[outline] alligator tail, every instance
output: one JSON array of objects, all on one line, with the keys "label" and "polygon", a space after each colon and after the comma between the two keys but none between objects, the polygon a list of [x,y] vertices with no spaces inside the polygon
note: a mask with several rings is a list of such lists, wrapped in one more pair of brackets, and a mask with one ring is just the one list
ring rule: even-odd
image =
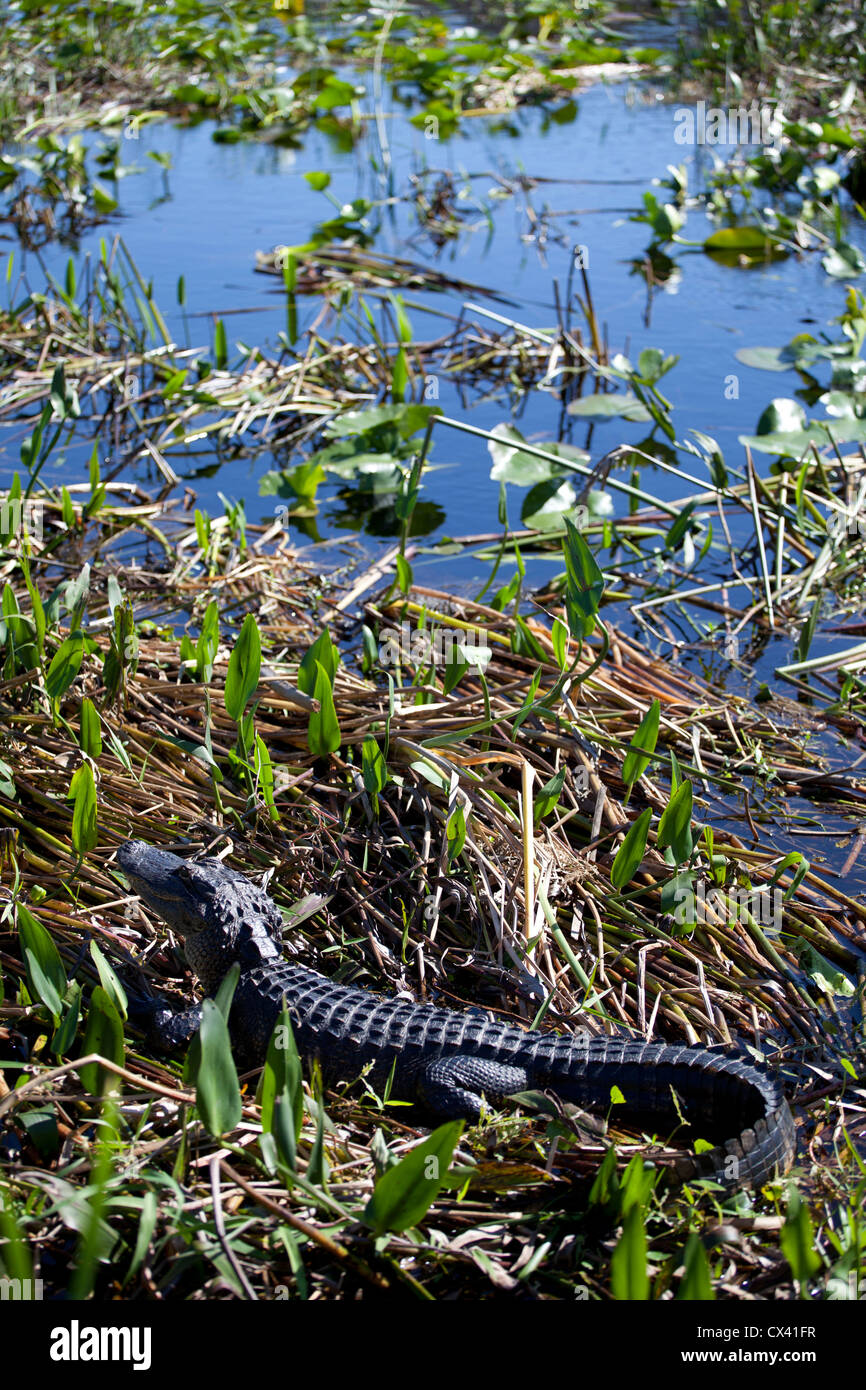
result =
[{"label": "alligator tail", "polygon": [[614,1086],[624,1098],[623,1116],[666,1139],[686,1121],[688,1141],[702,1140],[712,1143],[712,1149],[681,1156],[674,1166],[680,1178],[710,1177],[731,1188],[748,1183],[756,1186],[790,1170],[797,1149],[794,1121],[778,1077],[746,1056],[728,1051],[651,1043],[626,1038],[578,1037],[557,1039],[552,1049],[539,1038],[532,1069],[533,1086],[550,1088],[565,1100],[603,1112],[611,1107]]}]

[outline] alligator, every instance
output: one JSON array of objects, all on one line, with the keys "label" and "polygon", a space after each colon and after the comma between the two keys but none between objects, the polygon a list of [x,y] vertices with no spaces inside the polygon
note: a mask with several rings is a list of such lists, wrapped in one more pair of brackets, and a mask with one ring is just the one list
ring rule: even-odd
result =
[{"label": "alligator", "polygon": [[[366,989],[338,984],[307,967],[287,961],[282,954],[282,916],[264,889],[215,858],[186,859],[134,839],[119,847],[116,861],[138,897],[183,939],[186,958],[208,996],[213,996],[235,961],[240,974],[230,1009],[229,1030],[236,1056],[250,1067],[262,1064],[282,1007],[288,1007],[299,1055],[319,1060],[325,1083],[355,1079],[363,1071],[373,1086],[390,1087],[391,1098],[414,1103],[436,1119],[480,1119],[485,1101],[499,1106],[506,1097],[529,1090],[551,1092],[562,1101],[588,1109],[609,1110],[614,1086],[625,1100],[618,1113],[643,1130],[671,1132],[687,1122],[695,1139],[713,1140],[713,1148],[680,1157],[674,1166],[679,1179],[711,1178],[728,1188],[760,1184],[790,1169],[796,1149],[794,1121],[780,1082],[766,1067],[734,1051],[579,1033],[568,1035],[505,1024],[482,1011],[461,1012],[398,998],[382,998]],[[152,1000],[146,1005],[148,1036],[162,1051],[175,1051],[192,1038],[201,1022],[200,1006],[177,1013]]]}]

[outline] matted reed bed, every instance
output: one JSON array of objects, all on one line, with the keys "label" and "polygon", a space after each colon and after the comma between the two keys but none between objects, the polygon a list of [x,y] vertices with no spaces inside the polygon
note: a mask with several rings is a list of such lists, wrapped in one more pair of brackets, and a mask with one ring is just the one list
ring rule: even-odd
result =
[{"label": "matted reed bed", "polygon": [[[550,611],[508,616],[459,595],[382,587],[381,573],[319,575],[271,531],[232,539],[205,564],[187,517],[139,502],[106,504],[77,542],[22,563],[13,545],[6,553],[4,680],[0,683],[2,860],[0,1154],[6,1269],[39,1276],[52,1291],[104,1298],[349,1297],[378,1291],[427,1297],[797,1297],[810,1287],[831,1294],[859,1269],[864,1127],[862,1000],[866,907],[841,873],[804,862],[780,823],[765,837],[762,796],[812,801],[856,865],[864,784],[834,761],[822,732],[845,716],[773,709],[715,692],[684,669],[655,660],[630,637],[611,631],[608,653],[592,638],[577,655]],[[378,1230],[369,1203],[376,1181],[424,1136],[360,1078],[323,1094],[309,1072],[294,1165],[275,1160],[254,1072],[241,1077],[239,1119],[215,1138],[183,1059],[154,1055],[122,1013],[123,991],[158,991],[183,1007],[196,990],[170,932],[135,905],[111,859],[127,837],[218,852],[248,874],[270,873],[269,889],[286,914],[286,951],[335,979],[543,1026],[742,1046],[781,1070],[798,1120],[799,1158],[792,1180],[731,1198],[706,1183],[669,1186],[665,1161],[699,1136],[631,1134],[594,1117],[569,1115],[540,1096],[462,1131],[446,1182],[428,1211]],[[690,781],[700,917],[684,922],[665,895],[675,869],[657,841],[674,768]],[[262,648],[242,747],[233,684],[250,614]],[[471,664],[461,673],[426,659],[444,633],[470,633],[492,653],[483,673]],[[328,701],[298,667],[324,630],[340,653]],[[648,807],[652,823],[627,883],[615,867],[626,834]],[[655,700],[660,730],[651,761],[626,762]],[[87,640],[76,672],[55,659],[85,610]],[[644,1249],[645,1285],[624,1294],[624,1257]],[[339,734],[332,751],[321,750],[333,717]],[[380,664],[397,633],[398,666]]]}]

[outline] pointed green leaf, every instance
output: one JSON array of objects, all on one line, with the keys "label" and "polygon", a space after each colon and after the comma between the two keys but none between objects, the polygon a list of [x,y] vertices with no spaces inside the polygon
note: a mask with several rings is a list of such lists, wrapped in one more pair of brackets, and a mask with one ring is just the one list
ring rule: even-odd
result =
[{"label": "pointed green leaf", "polygon": [[565,523],[566,535],[562,542],[566,568],[565,606],[569,629],[572,636],[580,641],[592,634],[604,589],[603,576],[588,546],[577,528],[566,518]]},{"label": "pointed green leaf", "polygon": [[202,1008],[202,1021],[199,1034],[201,1055],[196,1086],[196,1104],[203,1123],[211,1135],[217,1138],[234,1129],[241,1119],[242,1107],[237,1073],[232,1055],[227,1025],[214,1000],[205,999]]},{"label": "pointed green leaf", "polygon": [[642,860],[646,844],[652,813],[651,807],[647,807],[630,828],[614,860],[611,870],[611,884],[620,891],[633,877]]},{"label": "pointed green leaf", "polygon": [[566,769],[564,765],[540,790],[535,798],[534,809],[534,819],[536,823],[540,822],[557,804],[563,788]]},{"label": "pointed green leaf", "polygon": [[313,697],[317,678],[317,663],[327,672],[332,687],[340,661],[339,652],[332,640],[330,633],[326,627],[306,652],[300,664],[298,674],[298,689],[308,695]]},{"label": "pointed green leaf", "polygon": [[55,1018],[59,1018],[62,1011],[62,1000],[67,988],[66,972],[55,943],[41,922],[19,903],[16,909],[18,931],[23,951],[25,970],[32,995],[44,1004]]},{"label": "pointed green leaf", "polygon": [[81,859],[94,848],[98,841],[97,808],[97,797],[91,764],[85,761],[73,776],[70,788],[70,796],[74,798],[71,838],[77,856]]},{"label": "pointed green leaf", "polygon": [[680,784],[672,796],[660,819],[658,830],[658,845],[662,850],[670,846],[673,850],[676,863],[680,864],[687,860],[692,850],[691,820],[693,801],[692,783],[685,779]]},{"label": "pointed green leaf", "polygon": [[364,1212],[364,1220],[379,1236],[389,1231],[400,1232],[415,1226],[426,1214],[438,1194],[463,1128],[463,1121],[454,1121],[441,1126],[380,1177]]},{"label": "pointed green leaf", "polygon": [[112,1000],[122,1018],[127,1018],[128,1004],[127,997],[121,981],[95,941],[90,942],[90,954],[97,968],[101,985]]},{"label": "pointed green leaf", "polygon": [[82,700],[80,715],[80,730],[79,739],[82,750],[96,761],[101,755],[102,745],[99,717],[95,707],[89,697]]},{"label": "pointed green leaf", "polygon": [[647,1269],[647,1245],[641,1204],[634,1204],[624,1218],[622,1235],[611,1257],[611,1293],[616,1300],[644,1301],[649,1299],[650,1291]]},{"label": "pointed green leaf", "polygon": [[[111,998],[101,986],[97,986],[92,991],[81,1055],[96,1053],[120,1066],[124,1063],[124,1048],[123,1023]],[[80,1069],[82,1083],[88,1091],[96,1095],[105,1093],[118,1085],[120,1079],[95,1063],[90,1063]]]},{"label": "pointed green leaf", "polygon": [[66,1011],[52,1038],[51,1045],[52,1054],[58,1057],[68,1057],[75,1039],[80,1015],[81,997],[82,992],[79,984],[75,980],[68,986]]},{"label": "pointed green leaf", "polygon": [[317,673],[314,696],[321,708],[310,715],[308,730],[308,746],[312,754],[317,757],[329,755],[339,749],[341,741],[341,735],[334,704],[331,679],[325,669],[317,662]]},{"label": "pointed green leaf", "polygon": [[53,700],[59,700],[75,680],[82,662],[84,651],[84,636],[80,630],[76,630],[60,645],[51,662],[46,677],[46,687],[49,697]]},{"label": "pointed green leaf", "polygon": [[814,1247],[814,1231],[808,1207],[794,1187],[790,1192],[785,1221],[781,1234],[780,1241],[783,1255],[790,1265],[793,1276],[801,1285],[805,1285],[811,1276],[817,1273],[822,1267],[822,1262]]},{"label": "pointed green leaf", "polygon": [[247,704],[258,688],[261,666],[261,642],[257,622],[252,614],[247,614],[237,641],[233,649],[229,662],[225,685],[224,698],[226,710],[236,722],[241,720]]},{"label": "pointed green leaf", "polygon": [[660,705],[657,698],[647,711],[633,737],[630,747],[623,764],[623,779],[629,791],[648,766],[657,743],[660,723]]},{"label": "pointed green leaf", "polygon": [[704,1245],[697,1233],[693,1232],[689,1236],[684,1251],[684,1275],[677,1290],[676,1299],[680,1301],[713,1301],[714,1295],[711,1284],[709,1263]]}]

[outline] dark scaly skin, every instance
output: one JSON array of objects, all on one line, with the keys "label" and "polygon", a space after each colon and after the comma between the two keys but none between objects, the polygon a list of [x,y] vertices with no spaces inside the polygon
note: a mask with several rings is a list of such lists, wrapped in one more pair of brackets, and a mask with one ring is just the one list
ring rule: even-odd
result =
[{"label": "dark scaly skin", "polygon": [[[724,1051],[587,1035],[561,1036],[502,1024],[491,1017],[378,997],[367,990],[336,984],[309,968],[285,962],[281,952],[282,916],[263,889],[217,860],[188,861],[138,841],[128,841],[117,852],[117,862],[144,903],[184,938],[186,957],[208,995],[214,994],[232,963],[239,962],[240,974],[230,1016],[230,1031],[237,1054],[250,1065],[261,1064],[285,997],[301,1056],[318,1057],[326,1080],[353,1079],[368,1064],[371,1084],[382,1089],[391,1077],[391,1098],[419,1103],[436,1117],[478,1119],[484,1098],[496,1103],[519,1090],[549,1089],[565,1102],[607,1111],[614,1084],[624,1094],[627,1118],[645,1128],[664,1132],[680,1125],[671,1087],[695,1136],[721,1142],[711,1152],[682,1158],[676,1166],[680,1177],[707,1176],[730,1186],[761,1183],[790,1169],[796,1150],[794,1122],[779,1081],[765,1068],[740,1055]],[[190,1039],[200,1024],[200,1007],[178,1014],[158,1008],[151,1018],[151,1035],[165,1050],[175,1050]]]}]

